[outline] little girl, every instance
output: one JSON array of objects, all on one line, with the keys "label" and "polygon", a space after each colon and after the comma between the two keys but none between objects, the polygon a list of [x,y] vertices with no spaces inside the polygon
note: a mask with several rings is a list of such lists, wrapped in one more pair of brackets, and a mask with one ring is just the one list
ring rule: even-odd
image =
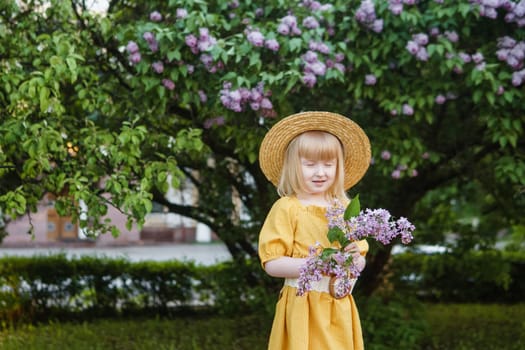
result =
[{"label": "little girl", "polygon": [[[302,296],[297,296],[297,280],[300,268],[306,261],[310,246],[320,243],[324,247],[332,246],[327,238],[328,226],[325,209],[335,200],[347,204],[349,200],[345,192],[362,178],[369,166],[371,157],[369,140],[363,130],[351,120],[338,114],[326,112],[304,112],[284,118],[272,127],[262,142],[259,155],[261,169],[268,179],[275,185],[281,198],[274,203],[265,221],[259,236],[259,255],[263,267],[269,275],[286,279],[277,303],[268,349],[273,350],[348,350],[364,348],[359,316],[352,294],[336,299],[329,292],[329,275],[313,284],[311,291]],[[368,243],[363,240],[352,243],[349,247],[364,256],[368,250]]]}]

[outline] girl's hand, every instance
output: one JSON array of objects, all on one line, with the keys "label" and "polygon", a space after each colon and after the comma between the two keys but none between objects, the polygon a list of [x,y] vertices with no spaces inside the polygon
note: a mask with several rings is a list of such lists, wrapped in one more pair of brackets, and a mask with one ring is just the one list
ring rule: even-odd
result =
[{"label": "girl's hand", "polygon": [[363,271],[366,265],[366,261],[365,257],[359,254],[354,254],[353,257],[353,261],[358,271]]},{"label": "girl's hand", "polygon": [[360,254],[360,249],[356,242],[351,242],[351,243],[347,245],[344,249],[346,252],[349,252],[353,254],[356,253]]},{"label": "girl's hand", "polygon": [[364,256],[361,255],[361,250],[356,242],[352,242],[345,247],[345,251],[350,252],[352,255],[353,260],[355,265],[359,271],[361,271],[365,268],[366,264],[366,260]]}]

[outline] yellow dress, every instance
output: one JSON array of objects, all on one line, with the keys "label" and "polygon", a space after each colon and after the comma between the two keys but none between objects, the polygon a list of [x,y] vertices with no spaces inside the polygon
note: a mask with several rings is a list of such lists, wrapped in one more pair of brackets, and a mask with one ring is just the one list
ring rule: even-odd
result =
[{"label": "yellow dress", "polygon": [[[311,291],[303,296],[296,296],[296,288],[286,285],[282,289],[276,307],[275,315],[270,336],[268,350],[357,350],[364,349],[361,327],[357,308],[352,295],[337,300],[325,292]],[[296,197],[283,197],[275,202],[266,219],[259,236],[259,256],[263,265],[270,260],[284,256],[295,257],[307,257],[311,246],[318,242],[325,247],[329,247],[330,243],[326,235],[328,229],[325,208],[316,206],[304,206]],[[356,242],[364,255],[368,250],[368,243],[364,240]]]}]

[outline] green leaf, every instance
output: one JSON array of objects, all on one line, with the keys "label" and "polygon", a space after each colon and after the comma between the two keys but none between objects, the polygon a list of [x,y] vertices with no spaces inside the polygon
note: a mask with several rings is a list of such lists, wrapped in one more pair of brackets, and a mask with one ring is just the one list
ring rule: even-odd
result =
[{"label": "green leaf", "polygon": [[357,194],[351,201],[347,207],[344,213],[344,219],[347,220],[351,218],[351,217],[355,217],[359,215],[360,211],[360,207],[359,194]]},{"label": "green leaf", "polygon": [[46,112],[49,106],[49,100],[50,92],[48,88],[46,87],[42,87],[40,90],[39,98],[40,104],[40,109],[42,112]]},{"label": "green leaf", "polygon": [[177,61],[181,59],[181,54],[179,50],[172,50],[167,53],[167,58],[171,61],[177,60],[175,61]]},{"label": "green leaf", "polygon": [[291,39],[289,42],[290,51],[295,52],[295,51],[299,51],[302,45],[302,40],[299,38],[293,38],[295,39]]},{"label": "green leaf", "polygon": [[338,252],[338,249],[332,248],[324,248],[320,256],[322,260],[326,260],[328,258],[332,255]]},{"label": "green leaf", "polygon": [[330,243],[332,243],[336,241],[342,244],[345,239],[345,236],[343,231],[338,227],[332,227],[334,228],[330,228],[327,234],[328,240],[329,238]]}]

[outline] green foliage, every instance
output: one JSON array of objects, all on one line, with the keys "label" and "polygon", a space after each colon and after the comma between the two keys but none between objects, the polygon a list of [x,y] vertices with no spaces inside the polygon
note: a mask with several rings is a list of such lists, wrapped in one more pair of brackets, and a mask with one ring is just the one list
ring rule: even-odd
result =
[{"label": "green foliage", "polygon": [[424,301],[455,302],[491,302],[510,303],[523,302],[525,293],[525,286],[523,272],[525,257],[524,252],[475,251],[461,254],[448,253],[427,255],[423,254],[407,253],[395,255],[391,269],[392,276],[391,281],[395,290],[414,295]]},{"label": "green foliage", "polygon": [[[197,266],[190,262],[169,261],[165,262],[146,261],[133,263],[124,259],[114,259],[87,256],[69,259],[62,255],[56,255],[29,257],[0,257],[0,320],[8,323],[27,322],[74,317],[82,319],[105,316],[144,314],[156,314],[169,315],[186,310],[203,308],[226,315],[232,315],[248,311],[264,312],[268,315],[273,315],[273,298],[279,293],[274,281],[261,271],[259,264],[244,264],[223,263],[212,266]],[[270,294],[268,288],[273,286],[275,290]]]},{"label": "green foliage", "polygon": [[[209,225],[226,244],[234,256],[256,258],[256,235],[276,194],[256,164],[260,141],[267,130],[284,115],[304,110],[328,110],[349,116],[364,127],[372,142],[373,163],[363,181],[353,190],[367,194],[367,207],[383,207],[398,216],[406,216],[421,230],[416,242],[441,241],[448,228],[471,237],[483,236],[488,248],[499,230],[523,224],[525,158],[523,139],[525,117],[522,82],[515,80],[520,71],[498,58],[502,37],[525,40],[524,29],[503,19],[508,9],[499,8],[496,20],[481,16],[479,9],[469,1],[420,1],[415,5],[404,5],[401,14],[393,13],[386,2],[374,1],[376,19],[383,20],[383,29],[375,31],[356,17],[361,1],[333,0],[331,6],[315,11],[302,3],[273,0],[260,4],[248,0],[235,7],[223,1],[139,1],[113,2],[104,15],[91,13],[82,1],[35,0],[23,5],[13,0],[0,4],[0,67],[0,210],[12,219],[35,211],[46,192],[55,194],[58,213],[73,215],[90,234],[119,233],[103,216],[111,204],[128,216],[128,226],[142,224],[154,201],[175,212]],[[481,233],[458,227],[457,203],[474,205]],[[165,197],[170,185],[194,188],[198,202],[186,205],[170,203]],[[427,34],[426,58],[419,58],[406,48],[416,34]],[[258,88],[267,101],[253,105],[246,101],[237,107],[238,93]],[[255,45],[247,36],[252,30],[278,42],[278,49]],[[287,15],[294,15],[300,31],[284,36],[279,28]],[[308,51],[317,51],[317,74],[306,76],[312,69],[305,61]],[[186,42],[190,35],[210,45],[192,47]],[[320,25],[311,29],[303,22],[312,16]],[[371,253],[371,265],[388,261]],[[149,17],[154,10],[162,16],[158,21]],[[177,16],[177,9],[187,10],[187,16]],[[373,269],[380,279],[381,266]],[[468,239],[465,248],[476,241]]]},{"label": "green foliage", "polygon": [[426,334],[431,333],[427,327],[424,316],[424,306],[421,302],[406,296],[407,295],[394,294],[392,298],[386,299],[376,296],[365,298],[356,297],[360,314],[364,340],[366,348],[375,350],[400,349],[420,349],[421,344]]},{"label": "green foliage", "polygon": [[[94,320],[87,322],[52,322],[36,326],[28,325],[15,328],[5,328],[0,333],[0,346],[6,350],[54,348],[83,349],[138,349],[142,350],[169,349],[191,350],[196,349],[244,349],[261,350],[266,349],[271,320],[261,315],[243,313],[242,315],[228,317],[205,314],[187,314],[169,318],[148,318],[142,317]],[[427,325],[424,339],[420,343],[419,349],[423,348],[431,350],[445,349],[450,350],[479,349],[517,350],[523,348],[525,305],[431,304],[424,304],[423,319],[416,329],[421,329],[423,324]],[[379,317],[379,313],[396,316],[404,316],[407,312],[399,313],[388,311],[388,305],[377,304],[375,315],[382,323],[373,328],[380,334],[384,334],[383,327],[393,331],[384,344],[395,344],[399,330],[407,330],[405,326],[399,323],[406,320],[398,318],[393,320]],[[384,349],[385,345],[374,342],[367,334],[365,343],[366,349]],[[368,324],[371,318],[364,315],[368,321],[364,325],[365,331],[370,328]],[[404,340],[405,349],[415,348]],[[399,339],[406,339],[406,335],[400,335]]]},{"label": "green foliage", "polygon": [[246,314],[230,317],[196,313],[169,318],[147,318],[138,316],[133,318],[101,319],[88,322],[67,322],[59,323],[55,322],[37,326],[22,326],[17,329],[7,329],[0,333],[0,347],[5,350],[32,349],[59,349],[63,348],[79,350],[107,349],[124,350],[168,350],[221,349],[240,349],[263,350],[267,348],[266,341],[269,331],[270,321],[258,315]]},{"label": "green foliage", "polygon": [[[28,257],[5,257],[0,260],[0,326],[0,346],[6,349],[54,344],[75,348],[106,348],[108,343],[119,339],[116,347],[148,349],[153,345],[194,346],[206,348],[220,346],[227,348],[234,342],[240,346],[266,346],[278,290],[281,286],[271,282],[262,272],[258,263],[242,265],[228,263],[205,267],[176,261],[132,263],[126,260],[89,257],[66,259],[64,255]],[[400,282],[394,278],[394,288],[369,297],[359,294],[361,287],[356,290],[355,299],[359,310],[366,347],[379,350],[392,348],[415,349],[459,349],[478,348],[483,342],[487,348],[518,349],[523,343],[523,304],[507,305],[473,305],[423,304],[419,299],[429,284],[420,284],[415,288],[407,288],[407,280]],[[404,265],[403,276],[413,275],[419,270],[436,276],[432,289],[440,288],[456,298],[440,299],[458,302],[463,297],[454,292],[458,286],[443,283],[445,279],[432,268],[422,268],[419,260],[410,255],[396,256],[393,271],[400,271],[399,264]],[[495,294],[489,301],[522,302],[523,290],[513,290],[512,283],[522,281],[524,255],[508,255],[513,265],[510,274],[513,279],[505,293],[517,296],[522,299],[499,299]],[[482,277],[479,282],[468,286],[483,296],[487,287]],[[495,266],[503,264],[492,256],[484,255],[485,260],[492,259],[488,271],[497,272]],[[451,265],[447,257],[442,257],[441,267]],[[472,291],[469,303],[478,300]],[[457,282],[466,275],[451,278]],[[480,278],[474,271],[468,271],[475,278]],[[104,319],[109,316],[115,317],[110,321]],[[71,325],[65,321],[75,319]],[[467,270],[465,264],[458,267]],[[422,280],[429,281],[425,274]],[[429,265],[437,263],[424,261]]]},{"label": "green foliage", "polygon": [[474,304],[437,304],[428,308],[426,319],[431,330],[430,335],[424,342],[424,348],[433,350],[444,349],[498,349],[515,350],[522,349],[525,345],[525,327],[524,318],[525,309],[523,304],[512,305],[482,304]]}]

